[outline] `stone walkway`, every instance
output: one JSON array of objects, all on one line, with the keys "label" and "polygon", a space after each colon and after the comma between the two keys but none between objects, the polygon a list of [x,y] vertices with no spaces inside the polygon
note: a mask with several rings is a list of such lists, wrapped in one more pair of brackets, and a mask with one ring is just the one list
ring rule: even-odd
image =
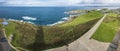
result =
[{"label": "stone walkway", "polygon": [[94,26],[87,32],[81,37],[75,41],[69,44],[68,43],[68,47],[66,46],[61,47],[57,48],[55,48],[47,50],[45,51],[107,51],[108,47],[110,43],[106,43],[97,41],[93,39],[90,39],[90,38],[98,28],[106,16],[106,13],[96,24],[95,26]]}]

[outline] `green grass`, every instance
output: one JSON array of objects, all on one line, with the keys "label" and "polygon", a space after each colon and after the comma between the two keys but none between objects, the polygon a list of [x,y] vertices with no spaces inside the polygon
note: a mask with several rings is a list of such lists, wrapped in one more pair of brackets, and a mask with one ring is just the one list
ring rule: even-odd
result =
[{"label": "green grass", "polygon": [[2,22],[4,21],[1,19],[0,20],[0,24],[1,22],[0,27],[1,28],[3,28]]},{"label": "green grass", "polygon": [[[25,46],[27,46],[29,44],[33,43],[35,41],[35,38],[37,33],[36,31],[34,28],[37,28],[34,25],[31,24],[18,24],[18,26],[16,26],[17,29],[16,30],[13,35],[15,36],[13,38],[12,44],[18,47],[20,46],[21,47],[27,48]],[[34,27],[34,28],[33,28]]]},{"label": "green grass", "polygon": [[[69,26],[67,27],[71,26],[75,26],[79,24],[81,24],[87,22],[91,20],[93,20],[97,18],[99,18],[103,16],[103,14],[99,13],[101,12],[95,11],[93,12],[92,12],[79,16],[71,22],[63,24],[62,26],[65,27]],[[60,24],[60,26],[61,26],[61,25]]]},{"label": "green grass", "polygon": [[16,26],[18,25],[14,22],[9,22],[9,23],[6,27],[5,25],[6,33],[7,37],[11,35],[9,34],[14,34],[12,33],[16,31]]},{"label": "green grass", "polygon": [[98,29],[93,35],[92,38],[98,40],[98,41],[107,42],[111,42],[114,36],[117,32],[119,27],[118,23],[119,23],[118,19],[116,18],[117,14],[110,13],[109,15],[108,13],[108,15],[102,23]]}]

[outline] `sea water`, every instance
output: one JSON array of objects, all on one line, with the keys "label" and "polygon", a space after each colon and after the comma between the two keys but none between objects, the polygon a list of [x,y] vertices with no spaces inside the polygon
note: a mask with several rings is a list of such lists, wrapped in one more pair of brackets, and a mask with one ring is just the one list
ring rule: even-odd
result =
[{"label": "sea water", "polygon": [[[107,8],[105,7],[0,7],[0,18],[8,19],[13,20],[21,20],[34,23],[34,24],[41,25],[51,25],[59,23],[64,22],[64,20],[68,19],[66,18],[64,17],[68,17],[70,15],[68,14],[63,13],[66,12],[73,10],[85,10],[94,9],[103,8]],[[114,7],[110,7],[108,8],[112,8]]]}]

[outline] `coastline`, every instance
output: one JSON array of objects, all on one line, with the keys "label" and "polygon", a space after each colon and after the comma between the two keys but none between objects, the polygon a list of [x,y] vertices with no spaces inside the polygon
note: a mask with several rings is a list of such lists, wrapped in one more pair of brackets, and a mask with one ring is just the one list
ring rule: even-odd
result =
[{"label": "coastline", "polygon": [[35,24],[29,21],[20,20],[10,19],[6,20],[9,21],[13,21],[22,23],[26,24],[24,23]]},{"label": "coastline", "polygon": [[64,14],[69,14],[69,16],[67,17],[60,18],[62,19],[52,24],[48,24],[45,26],[53,26],[63,24],[69,22],[70,22],[76,18],[77,17],[81,15],[86,13],[86,11],[84,10],[71,10],[73,11],[64,12]]},{"label": "coastline", "polygon": [[63,24],[69,22],[70,22],[76,18],[77,17],[79,16],[77,15],[70,15],[67,17],[60,18],[62,19],[52,24],[48,24],[45,26],[53,26]]},{"label": "coastline", "polygon": [[[64,12],[65,14],[69,14],[69,16],[68,17],[64,17],[62,18],[56,22],[51,24],[47,24],[42,26],[55,26],[55,25],[58,25],[73,21],[77,17],[83,14],[85,14],[85,12],[79,12],[79,10],[73,10],[73,11]],[[28,23],[30,24],[38,25],[34,23],[29,21],[25,21],[25,20],[5,19],[3,18],[4,20],[7,20],[7,21],[15,21],[15,22]],[[72,13],[72,14],[71,14]],[[38,24],[39,25],[39,24]]]},{"label": "coastline", "polygon": [[[70,22],[77,17],[79,16],[77,15],[70,15],[67,17],[60,18],[62,19],[56,22],[51,24],[43,25],[44,26],[53,26],[66,23],[69,22]],[[2,20],[9,21],[13,21],[23,23],[25,23],[23,24],[27,23],[35,25],[38,25],[36,24],[35,24],[29,21],[20,20],[10,19],[4,19]]]},{"label": "coastline", "polygon": [[[77,15],[78,14],[74,15],[70,15],[67,17],[60,18],[62,19],[56,22],[51,24],[43,25],[44,26],[53,26],[66,23],[69,22],[70,22],[79,16],[81,14]],[[38,25],[36,24],[35,24],[29,21],[20,20],[10,19],[3,19],[9,21],[13,21],[23,23],[25,23],[23,24],[27,23],[35,25]]]}]

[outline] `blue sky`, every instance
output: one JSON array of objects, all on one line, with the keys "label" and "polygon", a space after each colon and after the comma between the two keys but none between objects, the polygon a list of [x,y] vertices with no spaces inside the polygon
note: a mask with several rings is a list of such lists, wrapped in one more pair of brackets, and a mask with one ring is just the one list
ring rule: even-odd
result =
[{"label": "blue sky", "polygon": [[111,5],[118,4],[116,5],[120,4],[120,0],[0,0],[0,5],[3,6],[95,6],[93,5],[98,6]]}]

